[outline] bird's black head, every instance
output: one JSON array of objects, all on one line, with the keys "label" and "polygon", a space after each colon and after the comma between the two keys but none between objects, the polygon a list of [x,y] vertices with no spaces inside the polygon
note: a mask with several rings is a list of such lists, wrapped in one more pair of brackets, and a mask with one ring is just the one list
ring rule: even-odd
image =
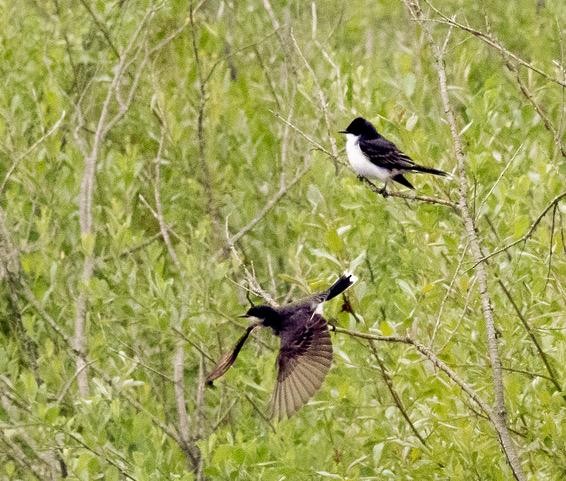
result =
[{"label": "bird's black head", "polygon": [[249,309],[243,317],[255,317],[261,320],[263,325],[277,329],[280,324],[280,317],[278,312],[273,308],[269,306],[265,305],[261,305],[257,306],[254,306]]},{"label": "bird's black head", "polygon": [[375,138],[379,136],[378,132],[372,124],[368,121],[361,117],[357,117],[351,122],[345,131],[340,131],[340,133],[351,134],[357,136],[362,136],[366,138]]}]

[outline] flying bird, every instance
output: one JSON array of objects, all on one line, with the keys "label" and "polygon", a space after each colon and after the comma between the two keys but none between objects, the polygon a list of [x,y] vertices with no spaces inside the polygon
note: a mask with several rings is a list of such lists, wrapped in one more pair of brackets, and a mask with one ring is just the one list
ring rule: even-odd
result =
[{"label": "flying bird", "polygon": [[276,419],[289,417],[303,406],[320,388],[330,368],[332,359],[332,346],[327,322],[322,315],[322,304],[340,294],[356,282],[357,278],[352,273],[345,273],[328,289],[293,303],[278,307],[260,305],[251,307],[243,317],[250,317],[256,319],[248,328],[238,341],[232,351],[225,354],[206,378],[208,385],[221,376],[231,367],[251,332],[258,327],[270,327],[275,335],[280,336],[280,347],[276,362],[277,370],[277,378],[271,401],[271,416]]},{"label": "flying bird", "polygon": [[377,178],[383,181],[384,185],[380,192],[384,195],[388,194],[386,190],[388,182],[392,180],[412,189],[415,187],[405,178],[404,174],[414,172],[427,173],[446,177],[447,173],[440,170],[416,164],[409,156],[400,151],[396,145],[379,134],[372,123],[359,116],[350,123],[347,129],[339,132],[347,136],[346,147],[347,157],[352,168],[360,177]]}]

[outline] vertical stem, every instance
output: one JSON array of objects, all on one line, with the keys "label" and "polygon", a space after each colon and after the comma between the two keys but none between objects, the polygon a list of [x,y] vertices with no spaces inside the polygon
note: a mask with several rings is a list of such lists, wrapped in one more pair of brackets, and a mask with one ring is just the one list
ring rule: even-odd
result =
[{"label": "vertical stem", "polygon": [[[423,16],[418,0],[403,0],[413,18],[421,24],[434,58],[434,64],[438,77],[440,94],[446,119],[449,125],[457,163],[457,170],[459,185],[459,195],[458,206],[473,259],[477,262],[483,258],[480,241],[468,203],[468,181],[466,171],[466,160],[454,113],[449,98],[443,50],[436,44],[428,25],[422,21]],[[488,277],[485,263],[478,263],[475,270],[478,281],[480,298],[486,330],[487,343],[492,375],[492,380],[495,398],[495,405],[493,421],[501,442],[502,447],[515,478],[519,481],[526,480],[516,449],[507,426],[503,379],[501,361],[499,356],[497,338],[491,298],[488,288]]]}]

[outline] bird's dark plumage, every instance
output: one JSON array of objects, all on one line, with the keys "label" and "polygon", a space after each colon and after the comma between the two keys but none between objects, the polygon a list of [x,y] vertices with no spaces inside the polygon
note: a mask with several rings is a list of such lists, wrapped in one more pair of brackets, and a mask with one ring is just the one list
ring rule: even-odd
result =
[{"label": "bird's dark plumage", "polygon": [[253,329],[258,326],[271,327],[276,335],[280,336],[280,349],[277,359],[277,379],[271,403],[271,416],[278,419],[289,417],[307,402],[321,386],[332,363],[332,346],[327,324],[318,308],[322,303],[337,296],[353,284],[357,279],[351,274],[344,274],[329,289],[288,305],[277,307],[263,305],[251,307],[246,314],[247,317],[254,317],[259,320],[248,327],[247,331],[240,339],[233,350],[222,357],[214,369],[207,377],[208,384],[223,375],[235,361],[241,348]]},{"label": "bird's dark plumage", "polygon": [[326,320],[319,314],[314,312],[309,313],[305,311],[292,316],[294,322],[280,331],[281,345],[277,360],[277,379],[271,403],[272,417],[279,419],[290,416],[306,403],[321,386],[331,365],[332,359],[332,345]]},{"label": "bird's dark plumage", "polygon": [[358,117],[351,122],[345,131],[340,131],[348,136],[346,148],[349,160],[354,170],[360,175],[370,177],[378,177],[386,183],[391,179],[410,188],[414,188],[410,182],[402,174],[409,172],[420,172],[443,176],[448,175],[440,170],[423,166],[417,164],[407,155],[400,151],[396,145],[379,134],[373,125],[362,117]]}]

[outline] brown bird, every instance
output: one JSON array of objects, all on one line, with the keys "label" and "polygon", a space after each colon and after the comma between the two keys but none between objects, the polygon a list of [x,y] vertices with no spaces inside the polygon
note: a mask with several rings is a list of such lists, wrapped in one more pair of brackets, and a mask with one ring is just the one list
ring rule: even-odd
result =
[{"label": "brown bird", "polygon": [[327,322],[322,315],[322,304],[340,294],[356,282],[357,278],[349,273],[345,273],[327,290],[290,304],[279,307],[264,305],[251,307],[243,317],[253,317],[257,319],[237,342],[233,350],[225,354],[207,377],[207,384],[211,385],[213,381],[221,376],[231,367],[248,337],[255,328],[260,326],[272,328],[275,335],[280,336],[280,349],[277,358],[277,379],[271,402],[271,416],[277,419],[282,419],[290,416],[303,406],[321,386],[331,365],[332,357],[332,346]]}]

